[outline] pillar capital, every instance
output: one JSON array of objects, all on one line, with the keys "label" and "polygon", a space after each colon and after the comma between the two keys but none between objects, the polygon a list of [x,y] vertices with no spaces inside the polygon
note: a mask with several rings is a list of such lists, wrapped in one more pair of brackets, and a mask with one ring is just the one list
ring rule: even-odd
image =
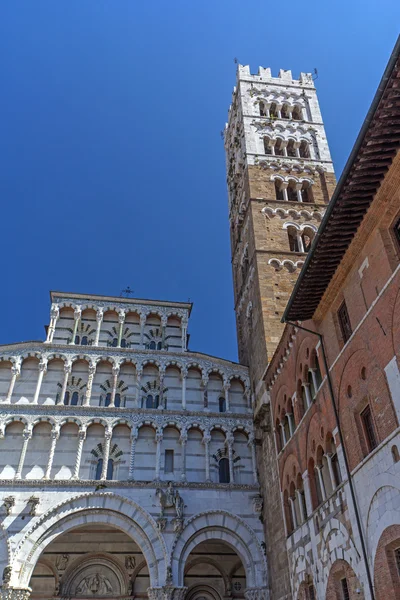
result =
[{"label": "pillar capital", "polygon": [[70,373],[72,370],[72,360],[67,359],[64,364],[64,373]]},{"label": "pillar capital", "polygon": [[84,441],[86,438],[86,429],[80,429],[78,433],[78,438],[80,441]]},{"label": "pillar capital", "polygon": [[74,309],[74,319],[77,320],[81,318],[82,310],[83,309],[79,306],[76,306]]},{"label": "pillar capital", "polygon": [[120,369],[120,364],[115,362],[112,368],[112,373],[114,377],[117,377],[119,375]]},{"label": "pillar capital", "polygon": [[39,371],[44,372],[47,370],[48,359],[45,357],[41,357],[38,367],[39,369]]},{"label": "pillar capital", "polygon": [[182,445],[186,444],[188,439],[188,435],[186,431],[183,431],[180,436],[179,441],[181,444]]},{"label": "pillar capital", "polygon": [[205,445],[210,443],[211,441],[211,435],[208,433],[203,434],[202,443]]},{"label": "pillar capital", "polygon": [[123,324],[125,320],[126,314],[125,310],[121,309],[118,312],[118,320],[120,324]]},{"label": "pillar capital", "polygon": [[140,324],[142,328],[145,324],[147,319],[147,313],[143,313],[143,312],[139,314],[140,318]]},{"label": "pillar capital", "polygon": [[52,303],[50,313],[51,319],[58,319],[59,315],[59,306],[60,305]]},{"label": "pillar capital", "polygon": [[102,307],[98,307],[96,313],[96,320],[97,322],[101,322],[103,320],[104,312],[104,308]]},{"label": "pillar capital", "polygon": [[51,431],[51,436],[52,440],[58,440],[60,435],[60,426],[58,425],[54,425]]},{"label": "pillar capital", "polygon": [[161,317],[161,323],[162,327],[166,327],[168,319],[168,316],[164,314]]},{"label": "pillar capital", "polygon": [[31,425],[27,425],[23,431],[23,439],[27,441],[31,439],[33,431],[33,429]]},{"label": "pillar capital", "polygon": [[234,442],[234,437],[232,433],[229,433],[226,435],[225,444],[229,446],[233,446]]}]

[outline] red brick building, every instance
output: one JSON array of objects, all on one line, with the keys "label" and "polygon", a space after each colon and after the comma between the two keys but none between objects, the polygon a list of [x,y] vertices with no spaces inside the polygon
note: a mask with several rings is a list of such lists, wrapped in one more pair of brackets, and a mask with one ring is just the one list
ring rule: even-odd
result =
[{"label": "red brick building", "polygon": [[358,138],[304,264],[284,314],[285,331],[265,373],[264,380],[268,392],[276,445],[281,498],[287,538],[286,542],[293,598],[340,600],[358,599],[397,600],[400,596],[400,196],[400,39],[394,50]]}]

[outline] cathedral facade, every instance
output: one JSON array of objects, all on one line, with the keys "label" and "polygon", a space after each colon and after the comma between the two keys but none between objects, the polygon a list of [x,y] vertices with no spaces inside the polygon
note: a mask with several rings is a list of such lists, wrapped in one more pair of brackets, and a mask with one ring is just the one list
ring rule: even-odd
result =
[{"label": "cathedral facade", "polygon": [[198,598],[216,600],[231,598],[266,599],[268,583],[256,462],[248,367],[187,350],[190,304],[52,293],[50,318],[46,340],[1,346],[0,356],[1,437],[0,441],[1,521],[0,558],[3,572],[2,593],[6,598],[138,598],[165,599]]}]

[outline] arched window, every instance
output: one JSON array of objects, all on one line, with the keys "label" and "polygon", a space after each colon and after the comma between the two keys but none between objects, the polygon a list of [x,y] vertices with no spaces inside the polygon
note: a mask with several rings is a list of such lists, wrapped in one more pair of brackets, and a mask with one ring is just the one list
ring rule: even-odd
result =
[{"label": "arched window", "polygon": [[284,495],[284,509],[286,524],[287,532],[290,536],[294,529],[294,527],[291,508],[289,502],[289,495],[287,490],[285,490]]},{"label": "arched window", "polygon": [[295,252],[300,252],[299,242],[298,238],[297,231],[294,227],[288,227],[287,230],[289,242],[289,245],[290,251]]},{"label": "arched window", "polygon": [[81,345],[88,345],[88,340],[87,336],[83,336],[81,340]]},{"label": "arched window", "polygon": [[162,348],[162,343],[160,340],[157,344],[157,350],[161,350]]},{"label": "arched window", "polygon": [[297,106],[296,105],[294,109],[292,112],[292,119],[295,120],[302,120],[303,118],[302,110],[301,107]]},{"label": "arched window", "polygon": [[273,118],[278,118],[278,115],[276,103],[272,103],[270,107],[270,117]]},{"label": "arched window", "polygon": [[283,192],[280,188],[281,188],[281,182],[279,179],[275,179],[275,184],[274,182],[275,187],[275,191],[276,199],[278,200],[282,200],[284,199]]},{"label": "arched window", "polygon": [[[103,458],[99,458],[97,462],[95,476],[96,481],[101,479],[101,477],[103,466]],[[111,459],[108,460],[106,479],[108,480],[112,480],[113,476],[114,465],[114,461]]]},{"label": "arched window", "polygon": [[303,245],[303,250],[304,252],[308,252],[310,248],[315,234],[314,231],[308,228],[309,229],[304,230],[304,231],[301,237],[302,237]]},{"label": "arched window", "polygon": [[115,398],[115,407],[120,407],[121,405],[121,395],[118,393],[116,393]]},{"label": "arched window", "polygon": [[127,346],[126,340],[127,339],[123,338],[121,340],[121,348],[126,348]]},{"label": "arched window", "polygon": [[275,150],[275,155],[278,156],[285,156],[283,141],[281,138],[277,138],[274,148]]},{"label": "arched window", "polygon": [[287,156],[292,157],[296,157],[296,150],[294,144],[295,143],[293,139],[289,139],[287,146]]},{"label": "arched window", "polygon": [[219,462],[219,482],[222,483],[230,483],[229,463],[229,459],[227,458],[221,458]]},{"label": "arched window", "polygon": [[275,429],[276,437],[277,449],[278,453],[282,450],[283,446],[282,441],[281,429],[279,420],[276,421]]},{"label": "arched window", "polygon": [[289,109],[287,105],[285,104],[284,104],[281,109],[281,118],[285,119],[289,119]]},{"label": "arched window", "polygon": [[117,338],[113,338],[111,346],[113,347],[117,347],[118,345],[118,340]]},{"label": "arched window", "polygon": [[69,405],[70,399],[70,392],[68,391],[65,392],[64,401],[64,405]]},{"label": "arched window", "polygon": [[224,397],[220,397],[219,400],[219,412],[222,413],[226,412],[226,401]]},{"label": "arched window", "polygon": [[299,151],[300,157],[303,158],[310,158],[310,154],[309,145],[305,140],[302,140],[300,144]]},{"label": "arched window", "polygon": [[75,337],[75,344],[78,345],[80,344],[80,337],[81,336],[77,335]]},{"label": "arched window", "polygon": [[313,201],[313,197],[310,183],[305,181],[304,181],[302,185],[301,191],[302,201],[304,203],[312,203]]},{"label": "arched window", "polygon": [[314,383],[311,371],[309,370],[308,369],[307,377],[307,381],[309,385],[310,395],[311,393],[311,398],[314,399],[316,395],[316,391],[314,385]]},{"label": "arched window", "polygon": [[149,345],[149,349],[152,350],[156,350],[156,343],[155,341],[151,341]]},{"label": "arched window", "polygon": [[111,399],[111,394],[109,391],[106,395],[105,401],[105,405],[106,407],[110,405]]},{"label": "arched window", "polygon": [[72,395],[71,402],[71,406],[76,406],[78,405],[79,397],[78,391],[74,391]]},{"label": "arched window", "polygon": [[270,140],[268,137],[264,137],[263,141],[264,145],[264,153],[267,155],[272,155],[272,148],[270,144]]},{"label": "arched window", "polygon": [[154,409],[158,408],[159,404],[159,396],[158,394],[153,396],[152,394],[148,394],[146,398],[146,408],[153,409]]},{"label": "arched window", "polygon": [[288,182],[290,183],[289,184],[287,190],[287,194],[289,202],[290,201],[297,202],[298,200],[297,192],[296,187],[296,182],[292,180]]},{"label": "arched window", "polygon": [[290,439],[291,435],[289,423],[288,417],[286,414],[283,423],[284,423],[284,427],[285,437],[287,441]]},{"label": "arched window", "polygon": [[267,116],[267,112],[266,107],[264,102],[260,102],[259,105],[260,116]]}]

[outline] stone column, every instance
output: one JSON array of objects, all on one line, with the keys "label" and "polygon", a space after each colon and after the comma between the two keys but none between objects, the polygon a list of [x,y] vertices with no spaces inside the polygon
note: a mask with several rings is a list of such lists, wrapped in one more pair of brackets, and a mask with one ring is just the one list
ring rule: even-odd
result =
[{"label": "stone column", "polygon": [[115,398],[117,389],[118,381],[118,377],[120,369],[120,368],[119,364],[114,364],[113,368],[112,366],[113,380],[112,389],[109,407],[114,407],[115,405]]},{"label": "stone column", "polygon": [[184,368],[181,369],[182,387],[182,409],[185,410],[186,410],[186,388],[187,370]]},{"label": "stone column", "polygon": [[296,231],[296,236],[298,248],[298,251],[304,253],[304,246],[302,237],[300,231]]},{"label": "stone column", "polygon": [[306,499],[307,514],[310,516],[313,510],[311,494],[310,481],[310,477],[308,473],[308,471],[304,471],[303,475],[302,476],[303,480],[304,492]]},{"label": "stone column", "polygon": [[39,396],[43,378],[47,368],[47,359],[43,357],[42,357],[39,363],[39,373],[35,392],[33,400],[33,404],[38,404]]},{"label": "stone column", "polygon": [[144,330],[146,322],[147,315],[143,313],[141,313],[140,316],[140,346],[142,349],[144,342]]},{"label": "stone column", "polygon": [[311,373],[313,384],[314,389],[315,393],[315,395],[317,391],[319,386],[318,387],[318,383],[316,375],[316,370],[311,368],[309,368],[309,370]]},{"label": "stone column", "polygon": [[19,463],[17,469],[16,476],[15,474],[15,479],[21,479],[22,473],[23,468],[25,460],[28,444],[32,436],[32,429],[33,428],[29,427],[23,430],[23,443],[20,456]]},{"label": "stone column", "polygon": [[304,184],[300,183],[296,183],[296,188],[297,198],[298,202],[303,202],[303,199],[301,194],[302,186]]},{"label": "stone column", "polygon": [[295,430],[294,421],[294,417],[293,413],[287,413],[286,415],[288,420],[290,435],[291,436],[293,436]]},{"label": "stone column", "polygon": [[188,319],[183,317],[182,316],[181,323],[181,337],[182,347],[182,351],[186,351],[187,347],[187,335]]},{"label": "stone column", "polygon": [[210,459],[209,448],[211,440],[211,435],[207,433],[203,435],[202,443],[204,444],[205,450],[205,468],[206,482],[211,482],[210,475]]},{"label": "stone column", "polygon": [[297,521],[297,517],[295,507],[295,500],[291,497],[289,497],[289,501],[291,509],[292,518],[293,524],[293,528],[296,529],[298,525]]},{"label": "stone column", "polygon": [[120,310],[119,313],[118,319],[119,323],[119,327],[118,338],[117,347],[120,348],[121,346],[121,342],[123,333],[123,329],[125,321],[126,314],[124,310]]},{"label": "stone column", "polygon": [[187,477],[186,476],[186,445],[188,437],[186,431],[185,431],[181,433],[179,441],[180,441],[181,445],[181,454],[182,458],[181,465],[181,479],[182,481],[186,481]]},{"label": "stone column", "polygon": [[97,363],[93,362],[89,365],[88,374],[88,379],[86,391],[85,396],[85,406],[89,406],[91,397],[93,383],[94,377],[96,370],[96,364]]},{"label": "stone column", "polygon": [[83,447],[86,436],[86,431],[82,429],[80,429],[78,435],[78,444],[76,457],[75,464],[74,473],[72,479],[79,479],[79,474],[81,461],[82,457]]},{"label": "stone column", "polygon": [[103,447],[103,463],[101,476],[100,480],[106,480],[107,478],[108,463],[110,450],[110,446],[112,437],[112,429],[107,428],[105,431]]},{"label": "stone column", "polygon": [[307,406],[305,407],[308,408],[311,406],[312,402],[311,394],[310,391],[310,387],[308,383],[302,383],[302,387],[303,386],[305,390],[306,402]]},{"label": "stone column", "polygon": [[164,408],[164,384],[165,368],[163,367],[159,367],[159,404],[158,408],[160,409]]},{"label": "stone column", "polygon": [[136,387],[135,408],[140,408],[140,398],[141,380],[142,374],[143,372],[141,367],[137,367],[136,370]]},{"label": "stone column", "polygon": [[324,502],[326,499],[326,493],[323,479],[322,472],[322,466],[316,466],[316,471],[317,469],[318,476],[321,492],[322,498]]},{"label": "stone column", "polygon": [[202,376],[201,385],[203,393],[203,403],[204,409],[208,411],[208,389],[207,391],[208,383],[208,375],[204,375]]},{"label": "stone column", "polygon": [[233,457],[233,450],[234,438],[232,434],[228,434],[226,438],[225,442],[228,448],[229,469],[230,479],[230,483],[234,483],[234,478]]},{"label": "stone column", "polygon": [[76,307],[74,311],[74,325],[72,337],[70,344],[73,345],[75,344],[75,338],[77,334],[79,324],[81,317],[81,312],[82,312],[80,307]]},{"label": "stone column", "polygon": [[224,382],[224,392],[226,411],[229,412],[230,410],[230,399],[229,397],[230,383],[231,382],[228,381]]},{"label": "stone column", "polygon": [[157,433],[156,431],[155,441],[157,445],[156,448],[156,454],[155,475],[155,480],[158,481],[160,480],[161,458],[161,445],[163,438],[163,433],[159,431]]},{"label": "stone column", "polygon": [[11,400],[16,380],[19,376],[21,371],[21,366],[22,362],[20,357],[16,358],[11,369],[11,378],[5,402],[10,403],[11,403]]},{"label": "stone column", "polygon": [[330,476],[332,486],[332,490],[335,490],[337,486],[336,479],[333,469],[332,462],[332,454],[328,452],[325,456],[327,460],[328,468]]},{"label": "stone column", "polygon": [[311,494],[310,484],[308,470],[306,470],[302,475],[304,490],[306,503],[307,513],[309,515],[311,515],[313,511],[312,499]]},{"label": "stone column", "polygon": [[251,391],[250,387],[246,387],[244,392],[244,396],[246,400],[246,405],[248,408],[252,408],[251,401]]},{"label": "stone column", "polygon": [[280,425],[282,434],[283,446],[285,446],[287,442],[285,428],[284,429],[284,424],[282,422],[278,425]]},{"label": "stone column", "polygon": [[59,439],[60,433],[60,429],[58,426],[54,426],[51,432],[51,445],[49,453],[48,461],[44,479],[50,479],[51,471],[53,463],[54,457],[57,441]]},{"label": "stone column", "polygon": [[137,430],[133,430],[131,434],[131,444],[130,457],[129,470],[129,474],[128,476],[129,480],[134,480],[135,457],[137,438],[138,440],[138,432]]},{"label": "stone column", "polygon": [[306,515],[305,515],[303,502],[302,497],[302,495],[300,491],[296,489],[295,491],[296,497],[297,503],[298,501],[299,510],[301,518],[301,522],[304,523],[306,519]]},{"label": "stone column", "polygon": [[288,196],[287,192],[288,182],[281,182],[280,189],[281,190],[283,195],[283,199],[284,201],[288,201]]},{"label": "stone column", "polygon": [[69,377],[72,370],[72,362],[71,362],[67,360],[64,365],[64,378],[61,392],[61,396],[57,404],[64,404],[64,400],[67,389]]},{"label": "stone column", "polygon": [[298,158],[300,158],[300,150],[299,152],[300,143],[298,140],[296,143],[295,141],[293,145],[295,150],[296,156]]},{"label": "stone column", "polygon": [[59,306],[56,304],[52,304],[51,308],[50,317],[51,317],[49,326],[47,332],[47,338],[45,343],[52,343],[55,331],[56,324],[59,316]]},{"label": "stone column", "polygon": [[96,317],[97,325],[94,343],[94,347],[99,345],[99,341],[101,329],[104,313],[104,309],[102,308],[98,308],[96,313]]},{"label": "stone column", "polygon": [[254,437],[253,435],[250,435],[248,441],[248,446],[250,447],[251,453],[252,465],[253,479],[255,484],[259,483],[258,482],[257,469],[256,455],[256,451]]}]

